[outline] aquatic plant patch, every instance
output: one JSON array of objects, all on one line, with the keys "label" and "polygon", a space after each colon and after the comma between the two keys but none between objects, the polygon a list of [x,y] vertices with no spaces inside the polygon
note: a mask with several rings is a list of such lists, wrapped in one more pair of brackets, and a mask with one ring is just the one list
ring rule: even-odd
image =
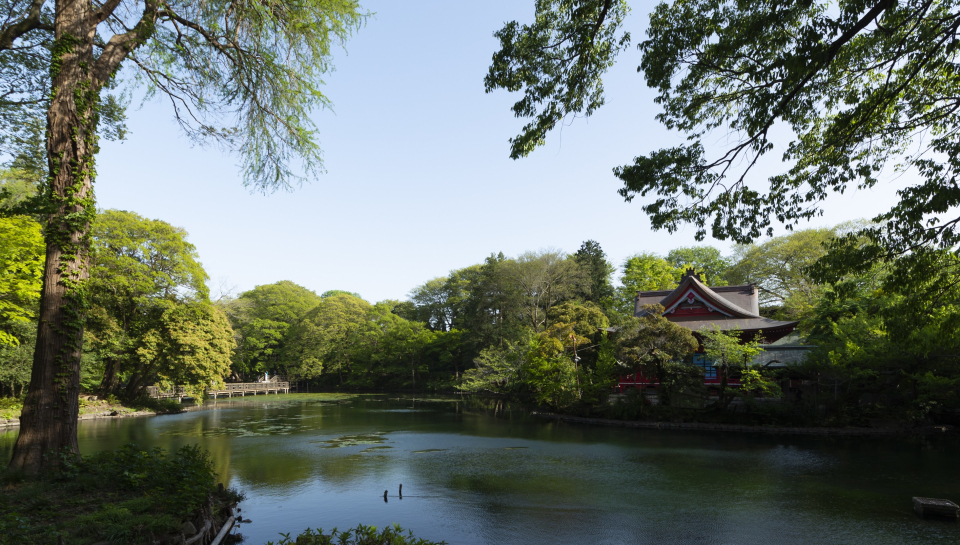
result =
[{"label": "aquatic plant patch", "polygon": [[266,545],[445,545],[446,542],[433,542],[414,537],[409,531],[405,534],[402,528],[398,525],[389,526],[378,532],[376,527],[361,525],[354,529],[340,532],[335,528],[328,534],[324,534],[322,529],[313,530],[309,528],[299,535],[293,538],[288,534],[282,534],[282,539],[275,544],[269,540]]},{"label": "aquatic plant patch", "polygon": [[384,443],[386,439],[384,432],[377,432],[375,433],[346,435],[327,440],[319,441],[311,441],[311,443],[316,443],[326,445],[320,448],[339,448],[362,445],[376,445]]}]

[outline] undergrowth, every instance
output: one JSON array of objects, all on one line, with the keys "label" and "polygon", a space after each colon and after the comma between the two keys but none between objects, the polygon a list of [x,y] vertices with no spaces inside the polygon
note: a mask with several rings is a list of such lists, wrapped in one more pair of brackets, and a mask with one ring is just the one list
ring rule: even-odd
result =
[{"label": "undergrowth", "polygon": [[118,450],[99,453],[89,457],[61,456],[57,469],[35,478],[26,478],[23,474],[7,472],[0,479],[0,545],[57,543],[60,538],[69,545],[84,545],[104,541],[117,545],[135,545],[149,543],[175,536],[184,522],[190,520],[209,502],[215,504],[214,512],[241,499],[241,494],[231,490],[216,492],[216,475],[207,453],[196,446],[183,447],[171,456],[160,449],[144,452],[132,444]]},{"label": "undergrowth", "polygon": [[[160,414],[174,414],[183,412],[183,405],[175,399],[158,399],[143,397],[132,401],[124,402],[112,395],[108,395],[103,398],[97,399],[82,397],[79,401],[79,414],[113,413],[122,414],[144,411],[148,411]],[[0,398],[0,419],[12,420],[19,419],[23,404],[22,398]]]},{"label": "undergrowth", "polygon": [[19,398],[10,397],[6,398],[0,398],[0,419],[14,419],[18,418],[22,409],[22,400]]},{"label": "undergrowth", "polygon": [[378,532],[376,527],[370,526],[365,526],[361,524],[356,529],[339,532],[334,528],[329,535],[323,533],[322,529],[313,530],[309,528],[295,538],[291,538],[289,534],[282,534],[282,539],[276,544],[269,540],[266,545],[445,545],[445,542],[433,542],[414,537],[409,531],[405,534],[400,526],[385,527],[382,531]]}]

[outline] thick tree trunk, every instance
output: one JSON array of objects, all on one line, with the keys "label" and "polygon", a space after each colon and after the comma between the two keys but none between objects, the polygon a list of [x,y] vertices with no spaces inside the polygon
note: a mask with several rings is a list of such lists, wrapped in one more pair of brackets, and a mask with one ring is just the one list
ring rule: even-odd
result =
[{"label": "thick tree trunk", "polygon": [[95,24],[90,16],[91,4],[88,0],[57,0],[56,5],[55,36],[52,69],[52,97],[47,116],[47,144],[51,207],[45,234],[47,249],[40,308],[40,318],[32,375],[21,418],[20,431],[9,466],[32,474],[59,462],[56,453],[77,453],[77,421],[79,404],[80,364],[85,306],[84,285],[88,277],[88,233],[90,221],[95,211],[92,188],[93,158],[96,151],[96,134],[98,94],[91,73]]},{"label": "thick tree trunk", "polygon": [[120,363],[119,359],[114,358],[106,362],[104,369],[104,375],[99,390],[99,395],[102,397],[108,394],[116,394],[119,381],[119,373]]}]

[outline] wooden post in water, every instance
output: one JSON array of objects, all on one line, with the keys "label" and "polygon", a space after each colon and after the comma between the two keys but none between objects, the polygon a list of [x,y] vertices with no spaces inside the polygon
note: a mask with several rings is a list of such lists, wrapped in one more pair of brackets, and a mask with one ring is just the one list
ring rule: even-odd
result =
[{"label": "wooden post in water", "polygon": [[400,484],[399,487],[399,498],[402,499],[402,484]]},{"label": "wooden post in water", "polygon": [[387,500],[388,490],[386,490],[385,489],[383,499],[384,497],[384,502],[387,503]]}]

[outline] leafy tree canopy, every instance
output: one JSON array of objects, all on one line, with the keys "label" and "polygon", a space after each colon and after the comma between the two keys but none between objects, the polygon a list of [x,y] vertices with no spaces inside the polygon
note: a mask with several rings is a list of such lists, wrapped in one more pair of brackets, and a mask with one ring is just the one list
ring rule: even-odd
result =
[{"label": "leafy tree canopy", "polygon": [[371,305],[362,299],[346,294],[336,294],[322,299],[292,327],[283,351],[283,359],[286,368],[298,376],[309,378],[317,376],[325,370],[337,371],[342,379],[344,371],[349,371],[355,345],[359,342]]},{"label": "leafy tree canopy", "polygon": [[341,290],[328,290],[320,295],[321,298],[325,298],[337,295],[349,295],[357,298],[362,300],[362,298],[358,293]]},{"label": "leafy tree canopy", "polygon": [[669,367],[683,361],[687,356],[697,350],[698,342],[690,330],[672,322],[662,316],[663,307],[655,305],[645,309],[643,316],[627,318],[616,335],[617,357],[627,369],[634,372],[642,370],[651,376],[656,376],[661,387],[661,402],[665,405],[670,404],[670,396],[683,384],[673,385],[668,382],[668,371]]},{"label": "leafy tree canopy", "polygon": [[561,252],[554,250],[541,250],[536,252],[526,252],[514,259],[505,261],[500,268],[506,281],[512,284],[512,292],[518,295],[517,307],[526,325],[539,332],[548,326],[549,311],[552,306],[573,297],[588,280],[574,259],[570,259]]},{"label": "leafy tree canopy", "polygon": [[[91,305],[86,318],[87,337],[85,344],[88,354],[95,355],[103,369],[102,393],[116,393],[122,376],[128,379],[125,395],[135,398],[144,387],[174,372],[178,363],[187,364],[185,359],[168,358],[165,364],[154,360],[174,350],[193,350],[187,346],[173,344],[181,337],[172,333],[173,320],[184,317],[179,307],[183,305],[202,305],[208,303],[207,275],[199,261],[196,249],[187,239],[186,231],[159,220],[151,220],[129,211],[105,210],[100,212],[91,230],[92,250],[91,277],[88,284],[88,299]],[[208,317],[211,311],[200,309],[196,319],[201,323],[216,323],[220,316]],[[229,357],[232,345],[224,352]]]},{"label": "leafy tree canopy", "polygon": [[730,265],[730,261],[722,256],[720,251],[716,248],[711,246],[692,246],[673,249],[667,254],[666,261],[681,271],[692,268],[701,275],[702,280],[709,286],[723,286],[727,285],[724,275]]},{"label": "leafy tree canopy", "polygon": [[143,304],[143,298],[175,298],[207,300],[209,293],[206,283],[208,277],[202,267],[195,246],[187,241],[187,231],[160,220],[150,220],[130,211],[104,210],[98,216],[92,230],[92,260],[91,273],[100,304],[107,304],[104,299],[108,297],[116,304]]},{"label": "leafy tree canopy", "polygon": [[511,157],[515,159],[527,155],[544,143],[547,133],[567,116],[581,113],[588,116],[604,103],[601,75],[612,65],[618,54],[629,46],[630,36],[617,31],[630,10],[625,0],[536,0],[535,22],[531,25],[522,25],[515,21],[508,23],[494,35],[500,42],[501,50],[495,54],[489,71],[484,81],[487,93],[501,87],[510,91],[524,90],[524,96],[512,108],[515,116],[533,118],[524,128],[520,135],[511,139]]},{"label": "leafy tree canopy", "polygon": [[634,301],[638,292],[643,291],[666,290],[675,288],[678,284],[683,271],[675,267],[670,263],[656,254],[650,253],[640,253],[626,259],[623,264],[623,273],[620,279],[621,285],[618,289],[617,308],[619,314],[623,316],[633,316],[634,310]]},{"label": "leafy tree canopy", "polygon": [[[960,79],[957,74],[959,3],[955,0],[932,2],[920,0],[868,2],[845,0],[822,3],[718,2],[713,0],[662,1],[650,15],[640,68],[649,86],[658,92],[659,122],[686,138],[684,143],[643,154],[613,171],[624,183],[619,193],[626,199],[650,197],[643,206],[655,229],[675,231],[685,224],[696,225],[698,239],[707,235],[747,244],[765,233],[772,236],[775,221],[791,226],[824,213],[819,203],[834,194],[877,186],[884,172],[897,173],[899,202],[857,233],[836,242],[836,258],[822,272],[831,282],[847,271],[867,271],[877,259],[906,255],[922,247],[952,249],[960,242],[956,210],[960,207],[960,146],[956,137],[960,124]],[[501,42],[486,79],[487,88],[524,92],[513,113],[532,120],[512,142],[511,157],[529,154],[565,116],[588,115],[602,104],[602,76],[628,38],[621,30],[627,3],[609,0],[570,2],[537,0],[535,23],[524,26],[512,21],[496,34]],[[764,180],[759,172],[780,149],[781,170]]]},{"label": "leafy tree canopy", "polygon": [[273,284],[261,285],[240,294],[238,298],[225,304],[225,309],[231,320],[238,335],[238,348],[234,356],[235,364],[234,368],[242,374],[258,374],[286,366],[289,362],[281,361],[285,339],[288,331],[292,326],[301,322],[307,314],[324,300],[314,292],[291,281],[281,281]]},{"label": "leafy tree canopy", "polygon": [[809,314],[822,291],[821,285],[811,276],[809,268],[827,253],[827,244],[836,237],[834,229],[807,229],[776,237],[763,242],[736,246],[734,250],[733,264],[726,272],[726,279],[733,284],[756,284],[759,289],[760,305],[784,319],[799,319]]},{"label": "leafy tree canopy", "polygon": [[[43,456],[49,451],[78,451],[76,435],[86,300],[91,225],[96,214],[93,185],[100,136],[123,138],[124,96],[142,92],[168,100],[174,115],[188,136],[198,141],[212,141],[240,154],[244,182],[264,191],[286,188],[323,169],[310,112],[329,104],[321,89],[323,75],[330,72],[333,46],[342,42],[366,19],[355,0],[320,0],[255,2],[158,0],[0,0],[0,153],[4,157],[29,157],[34,166],[46,164],[46,174],[32,212],[45,215],[46,258],[34,374],[21,417],[21,427],[10,465],[33,473],[58,460]],[[45,142],[44,153],[35,154],[37,140]]]},{"label": "leafy tree canopy", "polygon": [[187,394],[199,399],[204,399],[204,389],[222,387],[224,377],[229,374],[232,353],[235,343],[232,329],[226,316],[222,310],[205,301],[178,304],[165,300],[160,306],[157,318],[133,340],[133,358],[136,364],[127,381],[125,390],[127,398],[135,398],[145,386],[156,383],[163,387],[184,386]]},{"label": "leafy tree canopy", "polygon": [[439,331],[447,331],[453,328],[459,317],[462,304],[467,295],[468,282],[456,271],[449,276],[434,278],[410,291],[410,300],[415,306],[417,311],[412,317],[417,320],[426,323],[431,329]]},{"label": "leafy tree canopy", "polygon": [[574,255],[574,259],[588,279],[585,289],[581,290],[580,298],[600,304],[608,303],[615,293],[611,284],[611,276],[616,269],[606,258],[606,254],[595,240],[586,240]]},{"label": "leafy tree canopy", "polygon": [[45,252],[43,238],[40,224],[28,217],[19,216],[8,218],[0,218],[0,345],[18,345],[25,334],[19,325],[35,323],[40,293]]}]

